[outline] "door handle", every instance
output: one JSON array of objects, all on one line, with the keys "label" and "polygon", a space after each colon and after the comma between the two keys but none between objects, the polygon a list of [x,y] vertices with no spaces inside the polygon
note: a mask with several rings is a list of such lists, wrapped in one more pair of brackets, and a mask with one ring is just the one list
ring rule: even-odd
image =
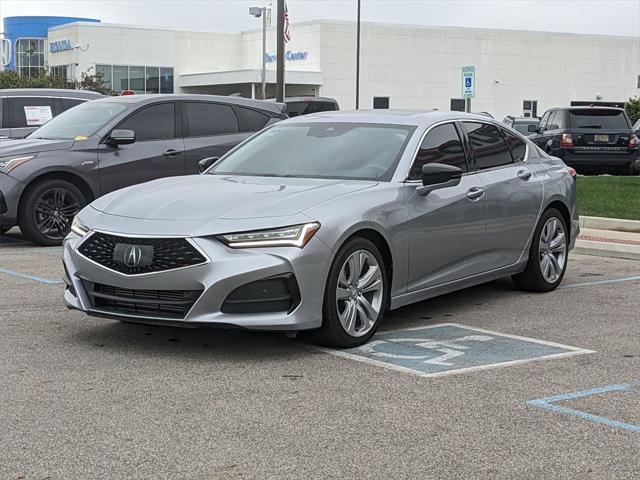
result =
[{"label": "door handle", "polygon": [[481,187],[472,187],[467,191],[466,195],[468,199],[474,201],[479,199],[484,195],[485,191],[485,189]]},{"label": "door handle", "polygon": [[521,170],[517,172],[517,177],[525,181],[530,179],[532,175],[532,172],[528,170]]},{"label": "door handle", "polygon": [[163,154],[163,156],[168,157],[174,157],[179,155],[183,153],[183,152],[178,150],[172,149],[167,149]]}]

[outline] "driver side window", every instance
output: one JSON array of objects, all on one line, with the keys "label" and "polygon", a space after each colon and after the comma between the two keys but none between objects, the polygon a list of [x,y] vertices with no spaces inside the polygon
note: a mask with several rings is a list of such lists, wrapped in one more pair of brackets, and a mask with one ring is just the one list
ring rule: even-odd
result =
[{"label": "driver side window", "polygon": [[545,131],[550,114],[550,112],[546,112],[543,116],[539,123],[538,128],[538,133],[542,133]]},{"label": "driver side window", "polygon": [[465,154],[461,140],[453,123],[447,123],[433,128],[426,136],[419,149],[408,177],[409,180],[420,180],[422,177],[422,166],[428,163],[441,163],[461,168],[464,173],[468,171]]}]

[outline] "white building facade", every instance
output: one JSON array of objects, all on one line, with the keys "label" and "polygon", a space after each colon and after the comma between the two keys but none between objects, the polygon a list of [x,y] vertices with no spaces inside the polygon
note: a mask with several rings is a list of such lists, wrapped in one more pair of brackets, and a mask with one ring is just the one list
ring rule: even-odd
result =
[{"label": "white building facade", "polygon": [[[360,108],[460,109],[462,66],[475,66],[476,88],[471,110],[488,112],[499,118],[508,115],[540,116],[546,108],[569,105],[573,102],[594,103],[621,103],[640,92],[640,38],[520,31],[362,23],[361,41]],[[235,93],[261,98],[262,30],[237,33],[194,32],[91,22],[73,22],[48,29],[46,62],[53,71],[79,78],[82,72],[99,72],[115,91],[130,89],[140,93],[205,93],[226,95]],[[355,108],[356,24],[351,22],[315,21],[292,25],[292,39],[287,45],[286,96],[320,95],[336,98],[343,110]],[[275,96],[275,27],[268,30],[267,97]]]}]

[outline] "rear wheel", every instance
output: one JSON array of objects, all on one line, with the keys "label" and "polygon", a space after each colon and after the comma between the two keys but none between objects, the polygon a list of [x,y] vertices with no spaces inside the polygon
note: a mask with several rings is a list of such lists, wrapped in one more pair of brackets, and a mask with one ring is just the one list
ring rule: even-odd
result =
[{"label": "rear wheel", "polygon": [[517,287],[523,290],[538,292],[546,292],[554,290],[562,280],[567,267],[569,236],[567,226],[563,216],[556,208],[550,208],[544,212],[536,228],[530,249],[528,262],[525,269],[522,273],[512,277]]},{"label": "rear wheel", "polygon": [[336,347],[355,347],[366,343],[374,334],[383,318],[387,303],[388,286],[385,264],[377,247],[367,239],[356,237],[346,242],[337,254],[331,267],[325,290],[323,309],[323,325],[315,334],[317,342]]},{"label": "rear wheel", "polygon": [[60,245],[65,236],[69,233],[73,217],[86,205],[86,201],[81,191],[73,184],[64,180],[56,179],[50,179],[38,183],[28,188],[20,205],[19,218],[19,227],[26,238],[41,245]]}]

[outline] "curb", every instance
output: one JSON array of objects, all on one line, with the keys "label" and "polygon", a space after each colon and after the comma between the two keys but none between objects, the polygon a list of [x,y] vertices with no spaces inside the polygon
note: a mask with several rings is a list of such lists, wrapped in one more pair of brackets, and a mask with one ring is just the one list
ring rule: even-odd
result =
[{"label": "curb", "polygon": [[610,230],[635,233],[640,233],[640,221],[634,220],[620,219],[599,217],[583,216],[579,216],[579,224],[581,228],[586,228],[602,230]]},{"label": "curb", "polygon": [[627,259],[640,261],[640,246],[601,242],[595,241],[578,239],[572,252],[578,254],[615,258]]}]

